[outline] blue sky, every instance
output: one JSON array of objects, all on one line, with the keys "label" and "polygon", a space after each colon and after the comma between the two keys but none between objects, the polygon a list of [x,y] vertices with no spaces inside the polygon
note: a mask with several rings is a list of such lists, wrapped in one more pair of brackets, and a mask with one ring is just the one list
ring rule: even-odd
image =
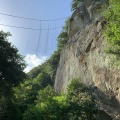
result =
[{"label": "blue sky", "polygon": [[[48,58],[49,58],[52,53],[56,50],[57,37],[61,30],[62,26],[64,26],[65,21],[71,14],[71,7],[70,9],[71,0],[64,0],[66,1],[58,0],[30,0],[0,0],[0,24],[1,24],[20,27],[29,28],[35,29],[35,30],[19,28],[11,27],[0,25],[0,30],[9,31],[12,35],[12,37],[9,37],[9,41],[18,48],[20,54],[21,54],[27,57],[25,59],[28,65],[26,72],[27,71],[28,71],[35,66],[42,63],[43,62]],[[25,19],[14,17],[3,15],[1,14],[5,14],[27,18],[37,19],[38,20]],[[59,19],[62,18],[64,19]]]}]

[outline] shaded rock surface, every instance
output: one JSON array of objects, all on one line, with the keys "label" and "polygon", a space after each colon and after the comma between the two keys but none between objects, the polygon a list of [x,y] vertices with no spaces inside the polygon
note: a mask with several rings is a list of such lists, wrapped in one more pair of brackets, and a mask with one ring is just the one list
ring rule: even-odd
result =
[{"label": "shaded rock surface", "polygon": [[104,52],[106,45],[104,36],[102,34],[103,29],[105,22],[102,16],[100,15],[95,19],[94,19],[88,23],[85,24],[75,35],[71,36],[68,42],[65,46],[61,52],[60,60],[59,63],[56,75],[55,85],[55,89],[57,93],[62,92],[60,91],[66,92],[67,90],[67,86],[73,78],[81,78],[82,82],[87,85],[91,87],[91,92],[95,95],[95,99],[98,107],[102,112],[102,110],[110,116],[111,116],[113,120],[120,120],[120,69],[116,67],[111,66],[112,55],[108,55]]}]

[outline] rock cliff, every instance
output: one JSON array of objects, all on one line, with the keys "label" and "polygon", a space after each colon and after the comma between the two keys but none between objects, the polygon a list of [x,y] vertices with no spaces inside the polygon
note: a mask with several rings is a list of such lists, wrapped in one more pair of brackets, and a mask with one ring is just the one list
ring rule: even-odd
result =
[{"label": "rock cliff", "polygon": [[[56,92],[60,92],[61,91],[66,92],[67,85],[68,85],[73,78],[81,78],[82,82],[87,85],[91,88],[91,92],[95,95],[95,99],[98,107],[100,111],[105,112],[103,113],[109,116],[105,118],[102,118],[101,116],[101,120],[120,120],[120,72],[119,68],[111,66],[111,61],[112,57],[111,55],[107,55],[104,51],[106,47],[106,44],[105,39],[102,33],[105,22],[101,14],[100,14],[96,12],[99,7],[101,1],[97,3],[96,3],[92,6],[92,10],[94,10],[94,15],[89,11],[91,4],[86,7],[87,6],[83,6],[85,7],[81,14],[79,14],[79,10],[75,11],[71,17],[69,33],[69,40],[68,42],[62,50],[61,52],[59,64],[57,70],[55,82],[55,88]],[[82,14],[82,21],[81,19],[81,15],[77,20],[77,16]]]}]

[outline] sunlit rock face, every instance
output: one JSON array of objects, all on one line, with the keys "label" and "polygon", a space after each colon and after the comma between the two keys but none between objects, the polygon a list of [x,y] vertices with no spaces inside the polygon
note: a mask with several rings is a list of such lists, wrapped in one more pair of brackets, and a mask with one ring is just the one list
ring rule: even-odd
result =
[{"label": "sunlit rock face", "polygon": [[68,32],[69,37],[71,37],[82,28],[87,24],[91,22],[92,20],[96,19],[101,16],[100,11],[101,8],[104,3],[107,3],[108,0],[88,0],[88,2],[86,4],[82,3],[81,3],[79,7],[75,10],[70,18],[70,23],[69,27]]},{"label": "sunlit rock face", "polygon": [[[96,14],[97,17],[92,18],[92,20],[88,23],[84,24],[84,28],[79,26],[78,31],[77,31],[73,34],[74,31],[69,34],[71,34],[68,42],[65,46],[61,52],[61,54],[59,64],[57,70],[55,82],[55,91],[58,93],[62,91],[65,92],[67,91],[67,86],[73,78],[81,78],[82,82],[87,85],[91,87],[91,92],[95,95],[95,99],[99,110],[104,111],[109,116],[108,119],[111,115],[111,120],[120,120],[120,71],[119,66],[114,68],[111,64],[112,57],[111,55],[107,55],[104,51],[106,47],[106,44],[105,39],[102,33],[105,22],[102,16]],[[88,19],[90,20],[87,15],[86,21]],[[74,29],[77,27],[73,27]],[[74,24],[74,21],[73,23],[70,24]]]}]

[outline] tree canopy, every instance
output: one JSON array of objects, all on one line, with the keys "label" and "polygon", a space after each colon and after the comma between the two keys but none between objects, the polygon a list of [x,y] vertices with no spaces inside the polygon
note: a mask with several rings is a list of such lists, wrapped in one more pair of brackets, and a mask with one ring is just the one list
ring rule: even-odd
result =
[{"label": "tree canopy", "polygon": [[68,93],[65,95],[56,95],[52,87],[49,85],[43,89],[39,91],[38,92],[37,98],[35,102],[35,105],[30,105],[23,115],[23,120],[33,120],[34,117],[34,120],[79,120],[77,119],[86,120],[94,120],[96,119],[97,109],[96,109],[94,101],[91,94],[90,93],[88,88],[77,79],[74,79],[70,84],[68,87]]},{"label": "tree canopy", "polygon": [[17,86],[26,76],[24,72],[23,72],[25,65],[23,58],[18,52],[17,48],[16,48],[12,45],[8,41],[7,37],[11,35],[9,32],[6,33],[2,31],[0,31],[0,119],[4,120],[5,119],[12,119],[12,115],[11,114],[15,117],[13,113],[12,113],[14,110],[18,111],[13,103],[13,95],[12,91],[13,87]]},{"label": "tree canopy", "polygon": [[[25,64],[23,58],[19,53],[18,55],[18,51],[17,48],[16,48],[8,42],[7,37],[10,36],[10,32],[6,33],[2,31],[0,31],[0,88],[5,87],[7,90],[8,93],[8,89],[19,84],[23,79],[25,77],[25,73],[23,71],[25,67]],[[3,88],[2,90],[1,88],[0,93],[3,92]]]}]

